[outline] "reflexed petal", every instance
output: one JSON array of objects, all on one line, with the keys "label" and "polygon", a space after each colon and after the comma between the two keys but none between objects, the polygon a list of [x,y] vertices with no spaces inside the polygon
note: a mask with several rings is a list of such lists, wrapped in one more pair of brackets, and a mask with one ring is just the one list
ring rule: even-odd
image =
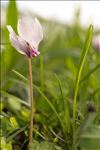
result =
[{"label": "reflexed petal", "polygon": [[7,29],[9,30],[10,34],[10,40],[12,45],[16,50],[22,54],[27,55],[28,51],[28,46],[26,42],[18,36],[16,34],[11,26],[7,25]]},{"label": "reflexed petal", "polygon": [[31,22],[26,22],[22,20],[19,20],[18,23],[18,32],[21,38],[22,38],[26,41],[31,44],[37,49],[38,49],[38,45],[43,38],[43,33],[41,25],[37,19],[36,18]]}]

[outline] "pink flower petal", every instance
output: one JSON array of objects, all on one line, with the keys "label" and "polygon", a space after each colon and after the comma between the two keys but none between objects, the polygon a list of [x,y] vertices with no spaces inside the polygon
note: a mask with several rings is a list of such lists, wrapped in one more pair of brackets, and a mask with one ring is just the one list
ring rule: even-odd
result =
[{"label": "pink flower petal", "polygon": [[41,25],[37,19],[36,18],[31,22],[26,22],[22,20],[19,20],[18,23],[18,32],[21,38],[28,42],[28,43],[33,45],[37,50],[38,48],[38,46],[40,42],[43,38],[43,33]]},{"label": "pink flower petal", "polygon": [[10,40],[12,45],[16,50],[22,54],[27,55],[28,55],[28,48],[29,50],[27,43],[22,39],[18,36],[16,34],[11,26],[7,25],[7,29],[9,30],[10,34]]}]

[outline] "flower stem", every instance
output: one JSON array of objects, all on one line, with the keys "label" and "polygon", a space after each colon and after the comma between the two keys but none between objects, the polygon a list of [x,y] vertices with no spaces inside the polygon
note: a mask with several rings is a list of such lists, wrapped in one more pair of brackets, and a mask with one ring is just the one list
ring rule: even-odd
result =
[{"label": "flower stem", "polygon": [[33,90],[32,77],[32,62],[31,58],[28,59],[29,63],[29,88],[30,96],[29,94],[30,98],[30,104],[31,108],[30,113],[30,123],[29,136],[29,146],[32,142],[33,136],[33,121],[34,113],[34,109],[33,96]]}]

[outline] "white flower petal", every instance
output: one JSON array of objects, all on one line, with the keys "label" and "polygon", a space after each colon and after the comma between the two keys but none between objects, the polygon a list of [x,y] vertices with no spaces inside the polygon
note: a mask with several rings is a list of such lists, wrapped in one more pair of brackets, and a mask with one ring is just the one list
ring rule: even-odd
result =
[{"label": "white flower petal", "polygon": [[18,32],[21,38],[22,38],[26,41],[31,44],[37,49],[40,42],[43,38],[43,33],[41,25],[37,19],[36,18],[31,22],[26,22],[22,20],[19,20],[18,23]]},{"label": "white flower petal", "polygon": [[34,29],[34,40],[33,39],[32,42],[34,45],[34,41],[38,44],[40,43],[40,42],[43,38],[43,32],[42,27],[40,23],[37,18],[35,18],[33,23]]},{"label": "white flower petal", "polygon": [[10,34],[10,40],[12,45],[16,50],[22,54],[27,55],[28,51],[28,46],[26,42],[18,36],[16,34],[11,26],[7,25],[7,29],[9,30]]}]

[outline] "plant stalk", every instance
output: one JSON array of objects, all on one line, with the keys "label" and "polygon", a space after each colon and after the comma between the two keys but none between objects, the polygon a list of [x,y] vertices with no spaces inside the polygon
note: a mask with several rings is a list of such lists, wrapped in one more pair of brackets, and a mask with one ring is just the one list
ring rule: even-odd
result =
[{"label": "plant stalk", "polygon": [[32,59],[30,58],[28,59],[29,63],[29,91],[30,105],[30,120],[29,133],[29,146],[32,142],[33,136],[33,125],[34,111],[34,104],[33,101],[34,103],[33,99],[34,101],[33,96],[33,86],[32,79],[33,81],[32,76]]}]

